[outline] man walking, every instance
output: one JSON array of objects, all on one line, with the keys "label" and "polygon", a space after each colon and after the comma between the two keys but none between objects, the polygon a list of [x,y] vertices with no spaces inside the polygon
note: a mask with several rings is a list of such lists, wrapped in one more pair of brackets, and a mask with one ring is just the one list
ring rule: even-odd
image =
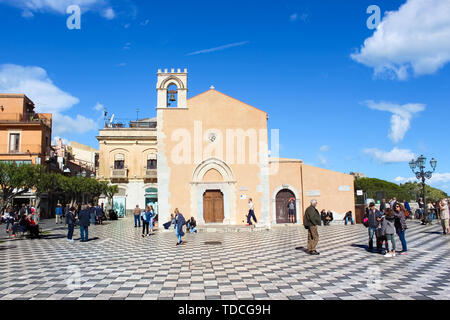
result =
[{"label": "man walking", "polygon": [[62,207],[60,203],[58,203],[55,209],[55,218],[56,224],[60,223],[60,224],[64,223],[62,221],[63,210]]},{"label": "man walking", "polygon": [[380,223],[382,215],[381,212],[376,209],[375,203],[371,202],[369,206],[368,217],[369,241],[368,251],[373,251],[373,238],[375,234],[376,240],[376,244],[378,252],[381,253],[381,245],[382,245],[378,238],[376,231]]},{"label": "man walking", "polygon": [[134,210],[134,218],[135,228],[137,228],[139,224],[139,229],[141,226],[140,218],[141,214],[141,210],[142,211],[139,207],[139,205],[136,205],[136,208]]},{"label": "man walking", "polygon": [[257,220],[254,211],[254,206],[252,200],[252,198],[250,198],[248,202],[249,208],[249,212],[247,218],[247,225],[252,225],[251,220],[252,217],[254,221],[256,224],[257,222]]},{"label": "man walking", "polygon": [[67,240],[72,243],[74,242],[73,237],[74,230],[75,226],[75,208],[71,207],[66,214],[66,223],[68,226],[68,233]]},{"label": "man walking", "polygon": [[319,241],[318,226],[321,225],[321,216],[316,208],[317,204],[317,200],[312,200],[310,206],[306,210],[304,220],[304,225],[308,230],[308,240],[307,245],[308,253],[312,255],[319,255],[319,252],[316,251],[316,247]]},{"label": "man walking", "polygon": [[88,230],[90,223],[90,213],[87,206],[83,205],[80,212],[79,213],[79,220],[80,230],[81,242],[87,242],[88,240]]}]

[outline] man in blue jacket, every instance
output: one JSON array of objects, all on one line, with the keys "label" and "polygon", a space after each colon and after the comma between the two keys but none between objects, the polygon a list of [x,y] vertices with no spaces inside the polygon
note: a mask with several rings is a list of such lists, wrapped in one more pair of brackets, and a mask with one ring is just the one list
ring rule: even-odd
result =
[{"label": "man in blue jacket", "polygon": [[178,208],[176,209],[175,210],[175,231],[177,238],[177,246],[182,244],[183,243],[181,238],[184,236],[183,227],[186,223],[184,216],[179,212]]},{"label": "man in blue jacket", "polygon": [[80,228],[81,242],[87,242],[88,240],[88,229],[90,225],[90,213],[87,206],[83,205],[80,212],[78,216]]}]

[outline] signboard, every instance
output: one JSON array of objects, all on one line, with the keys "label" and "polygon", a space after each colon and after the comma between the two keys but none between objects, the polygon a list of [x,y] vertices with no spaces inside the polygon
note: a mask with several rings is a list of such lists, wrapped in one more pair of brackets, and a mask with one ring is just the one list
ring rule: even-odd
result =
[{"label": "signboard", "polygon": [[347,192],[351,190],[351,186],[346,185],[343,185],[339,186],[338,190],[340,191]]},{"label": "signboard", "polygon": [[320,195],[320,190],[311,190],[306,192],[306,196],[311,197],[321,196]]},{"label": "signboard", "polygon": [[125,217],[126,207],[126,197],[114,197],[113,200],[113,210],[117,212],[118,216],[122,218]]},{"label": "signboard", "polygon": [[239,191],[248,191],[248,187],[244,186],[240,186],[242,187],[239,187]]},{"label": "signboard", "polygon": [[247,196],[245,195],[240,195],[240,199],[242,200],[246,200],[247,198]]},{"label": "signboard", "polygon": [[356,193],[357,196],[363,196],[363,190],[357,190]]}]

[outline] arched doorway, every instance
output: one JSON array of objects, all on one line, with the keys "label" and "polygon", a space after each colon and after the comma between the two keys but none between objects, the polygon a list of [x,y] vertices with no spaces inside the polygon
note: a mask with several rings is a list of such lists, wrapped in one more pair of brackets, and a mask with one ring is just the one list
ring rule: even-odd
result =
[{"label": "arched doorway", "polygon": [[145,189],[145,206],[152,206],[154,210],[155,214],[158,214],[158,189],[156,188],[151,187]]},{"label": "arched doorway", "polygon": [[219,190],[206,190],[203,196],[203,216],[205,223],[222,223],[224,219],[224,197],[223,193]]},{"label": "arched doorway", "polygon": [[295,199],[295,195],[292,191],[287,189],[282,189],[284,190],[279,191],[277,195],[276,196],[276,222],[279,223],[290,223],[289,216],[289,210],[288,205],[291,198]]}]

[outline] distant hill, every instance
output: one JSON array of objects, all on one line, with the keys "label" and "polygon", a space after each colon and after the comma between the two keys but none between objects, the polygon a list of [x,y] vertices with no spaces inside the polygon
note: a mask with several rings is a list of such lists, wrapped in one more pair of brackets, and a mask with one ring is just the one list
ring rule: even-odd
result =
[{"label": "distant hill", "polygon": [[[401,201],[405,200],[412,201],[410,200],[416,201],[421,195],[422,185],[416,182],[408,182],[400,185],[384,180],[373,178],[355,178],[355,190],[362,190],[367,193],[367,197],[375,199],[377,192],[384,191],[386,200],[388,200],[394,197]],[[426,200],[437,201],[443,198],[447,198],[449,196],[445,192],[436,188],[426,185]]]}]

